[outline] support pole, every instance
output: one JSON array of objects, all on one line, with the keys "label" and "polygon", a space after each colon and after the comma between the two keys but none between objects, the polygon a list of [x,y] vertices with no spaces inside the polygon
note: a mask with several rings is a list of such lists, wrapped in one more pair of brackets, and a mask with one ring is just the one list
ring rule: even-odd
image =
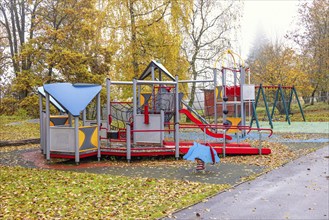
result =
[{"label": "support pole", "polygon": [[254,115],[255,115],[258,102],[259,99],[262,86],[262,85],[261,83],[258,89],[254,105],[254,111],[253,109],[254,113],[253,111],[252,117],[250,123],[250,127],[252,127],[253,123],[253,122],[255,119]]},{"label": "support pole", "polygon": [[223,141],[224,139],[223,146],[223,157],[226,157],[226,131],[227,131],[225,127],[224,129],[224,136]]},{"label": "support pole", "polygon": [[[137,96],[136,92],[137,86],[137,81],[135,77],[133,80],[133,122],[137,121],[136,120],[137,112]],[[133,144],[136,144],[136,132],[134,132],[133,135]],[[133,123],[133,130],[136,130],[136,123]]]},{"label": "support pole", "polygon": [[[236,91],[237,81],[237,73],[234,69],[233,73],[234,83],[233,82],[234,86],[233,89],[234,93],[233,91],[234,97],[234,105],[233,103],[234,111],[234,117],[238,117],[238,112],[237,97]],[[241,88],[242,90],[242,85],[240,82],[240,91],[242,91]],[[242,98],[242,94],[240,94],[240,98],[242,101],[241,96]]]},{"label": "support pole", "polygon": [[262,155],[262,136],[261,131],[258,131],[259,135],[259,155]]},{"label": "support pole", "polygon": [[256,110],[255,104],[256,103],[252,102],[253,114],[253,118],[255,118],[257,128],[260,128],[259,123],[259,122]]},{"label": "support pole", "polygon": [[50,158],[50,106],[49,95],[50,94],[46,93],[46,158],[49,162]]},{"label": "support pole", "polygon": [[40,148],[42,153],[44,153],[44,143],[43,141],[44,139],[43,128],[44,130],[43,125],[43,107],[42,100],[42,96],[39,92],[39,117],[40,117],[39,121],[39,125],[40,141]]},{"label": "support pole", "polygon": [[101,137],[100,139],[101,131],[101,106],[100,93],[98,93],[97,96],[97,123],[98,135],[97,139],[98,137],[97,146],[98,144],[97,149],[98,149],[97,151],[97,155],[98,161],[100,161],[101,155],[101,148],[100,150],[101,144]]},{"label": "support pole", "polygon": [[83,125],[84,127],[86,124],[86,109],[84,109],[82,113]]},{"label": "support pole", "polygon": [[131,159],[131,127],[129,123],[130,122],[126,122],[126,147],[127,149],[126,154],[126,158],[129,163]]},{"label": "support pole", "polygon": [[[223,98],[222,96],[223,101],[222,104],[222,108],[223,112],[225,110],[227,110],[227,105],[225,100],[223,99],[228,97],[226,97],[226,69],[222,69],[222,92]],[[227,122],[226,121],[226,114],[223,113],[223,123]]]},{"label": "support pole", "polygon": [[[244,97],[243,93],[245,81],[245,71],[243,67],[241,65],[240,67],[240,92],[241,108],[241,125],[244,126],[246,125],[246,115],[244,103]],[[244,137],[246,134],[246,130],[242,130],[242,136]]]},{"label": "support pole", "polygon": [[[267,115],[269,122],[270,127],[271,125],[271,129],[273,129],[272,115],[271,117],[268,105],[266,98],[265,92],[262,86],[262,84],[260,84],[260,88],[262,93],[263,99],[265,106]],[[256,104],[255,109],[257,106]]]},{"label": "support pole", "polygon": [[276,92],[275,98],[272,110],[271,117],[272,118],[273,118],[275,109],[278,99],[280,89],[278,88]]},{"label": "support pole", "polygon": [[163,129],[164,130],[165,117],[164,110],[161,110],[160,113],[160,131],[161,129],[160,136],[160,146],[163,147],[164,133]]},{"label": "support pole", "polygon": [[[111,97],[111,89],[110,91],[111,80],[109,79],[107,79],[106,82],[107,99],[107,106],[106,104],[107,112],[107,126],[108,130],[106,131],[110,131],[111,129],[110,123],[111,111],[111,103],[110,105]],[[107,144],[110,144],[110,138],[107,138]]]},{"label": "support pole", "polygon": [[281,98],[283,103],[284,109],[286,116],[286,122],[287,120],[289,125],[291,124],[288,110],[286,104],[284,95],[283,90],[280,84],[279,85],[279,89],[281,94]]},{"label": "support pole", "polygon": [[[217,89],[217,72],[216,68],[213,69],[214,79],[214,123],[217,127],[218,119],[217,118],[217,95],[216,97]],[[216,134],[217,132],[217,128],[216,126]]]},{"label": "support pole", "polygon": [[80,162],[79,153],[79,117],[77,116],[75,118],[74,116],[74,121],[75,127],[74,125],[75,136],[74,134],[75,140],[75,162],[78,164]]},{"label": "support pole", "polygon": [[140,108],[142,103],[140,102],[141,96],[141,86],[139,83],[137,86],[137,107],[138,105],[137,109],[137,113],[140,114],[141,114],[142,108]]},{"label": "support pole", "polygon": [[179,91],[178,84],[178,77],[176,74],[175,79],[176,82],[175,87],[175,118],[174,116],[175,122],[175,155],[175,156],[178,161],[179,155],[179,115],[180,117],[179,112],[179,94],[178,89]]},{"label": "support pole", "polygon": [[[154,84],[152,84],[152,95],[151,93],[152,101],[153,104],[152,105],[153,113],[155,113],[156,109],[156,104],[155,95],[155,91]],[[151,75],[152,81],[155,81],[154,65],[152,62],[151,66],[152,64],[151,69]]]},{"label": "support pole", "polygon": [[294,86],[293,85],[292,90],[295,94],[296,99],[301,113],[304,121],[306,121],[303,110],[298,97],[297,92]]}]

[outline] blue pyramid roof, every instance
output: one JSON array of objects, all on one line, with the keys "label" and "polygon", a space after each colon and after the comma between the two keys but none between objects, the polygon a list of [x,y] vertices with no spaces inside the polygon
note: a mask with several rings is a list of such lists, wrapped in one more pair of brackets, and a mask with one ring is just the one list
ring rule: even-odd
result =
[{"label": "blue pyramid roof", "polygon": [[82,111],[83,111],[96,95],[100,92],[102,87],[100,85],[92,84],[81,84],[61,83],[56,83],[52,84],[48,84],[44,85],[44,90],[58,102],[66,111],[70,113],[74,116],[79,116]]}]

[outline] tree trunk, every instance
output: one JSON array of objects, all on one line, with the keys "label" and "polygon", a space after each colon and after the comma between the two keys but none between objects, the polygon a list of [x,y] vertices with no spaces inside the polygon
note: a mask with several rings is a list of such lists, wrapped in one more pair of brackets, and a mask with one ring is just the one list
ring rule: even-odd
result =
[{"label": "tree trunk", "polygon": [[[192,85],[190,99],[188,104],[191,108],[192,107],[195,99],[196,89],[196,83],[193,83]],[[193,80],[196,80],[197,78],[197,73],[195,69],[194,64],[192,67],[193,71],[192,76],[193,74]]]},{"label": "tree trunk", "polygon": [[137,57],[137,49],[136,42],[137,40],[136,25],[135,17],[134,4],[133,0],[132,0],[130,1],[129,2],[129,8],[131,23],[131,43],[132,57],[132,61],[134,77],[137,77],[139,73],[139,67]]},{"label": "tree trunk", "polygon": [[311,103],[309,104],[314,105],[315,94],[316,92],[316,88],[315,88],[312,93],[311,98]]}]

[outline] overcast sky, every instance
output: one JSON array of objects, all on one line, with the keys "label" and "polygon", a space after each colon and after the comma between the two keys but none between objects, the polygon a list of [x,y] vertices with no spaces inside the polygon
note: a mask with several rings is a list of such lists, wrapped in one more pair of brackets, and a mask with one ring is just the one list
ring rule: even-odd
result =
[{"label": "overcast sky", "polygon": [[238,39],[239,43],[238,42],[241,51],[237,51],[242,55],[243,58],[247,58],[249,52],[252,48],[254,46],[257,35],[263,34],[268,39],[274,41],[277,39],[284,39],[284,35],[292,28],[294,23],[293,21],[296,20],[299,2],[298,0],[243,0],[244,4],[243,19],[241,25],[242,30],[241,31],[241,38]]}]

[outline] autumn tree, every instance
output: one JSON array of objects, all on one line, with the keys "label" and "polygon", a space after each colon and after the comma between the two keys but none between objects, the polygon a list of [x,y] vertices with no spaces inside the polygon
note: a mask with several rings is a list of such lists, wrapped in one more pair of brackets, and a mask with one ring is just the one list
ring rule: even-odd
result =
[{"label": "autumn tree", "polygon": [[[251,58],[247,62],[249,63],[252,74],[251,73],[252,82],[255,84],[271,85],[294,86],[304,94],[311,90],[308,83],[309,79],[307,74],[304,72],[303,68],[302,61],[299,56],[292,48],[287,47],[283,44],[279,42],[273,43],[275,44],[269,42],[258,49],[258,52]],[[277,107],[281,114],[283,111],[283,107],[279,102]],[[274,94],[270,95],[270,93],[268,97],[273,99]]]},{"label": "autumn tree", "polygon": [[[27,42],[34,37],[34,31],[35,21],[34,19],[36,11],[40,2],[40,0],[29,1],[25,0],[3,0],[0,5],[0,23],[2,31],[4,35],[3,36],[6,40],[6,44],[3,46],[9,49],[9,53],[4,53],[3,60],[7,58],[10,60],[12,69],[13,69],[14,79],[18,81],[23,81],[27,82],[25,76],[30,71],[32,64],[29,56],[22,56]],[[16,90],[17,98],[21,99],[25,98],[28,94],[29,88],[28,84],[24,86],[17,86]],[[5,71],[9,71],[7,67]]]},{"label": "autumn tree", "polygon": [[289,37],[293,39],[301,48],[301,56],[304,61],[304,69],[307,70],[312,88],[311,97],[311,104],[314,104],[314,97],[317,91],[329,93],[328,81],[329,75],[329,4],[329,0],[314,0],[311,2],[302,2],[299,8],[299,16],[298,29],[291,33],[290,33]]},{"label": "autumn tree", "polygon": [[[184,39],[182,48],[189,63],[189,74],[193,80],[195,80],[209,70],[209,68],[213,65],[215,58],[230,47],[230,35],[237,26],[236,22],[239,18],[240,11],[238,5],[233,1],[195,0],[197,1],[193,1],[193,6],[189,15],[187,25],[182,28]],[[191,89],[191,95],[189,103],[189,107],[193,105],[196,89],[196,84],[194,83]]]},{"label": "autumn tree", "polygon": [[35,94],[37,87],[45,83],[60,81],[102,83],[109,69],[109,65],[111,57],[114,52],[109,50],[102,38],[101,31],[104,19],[104,14],[96,8],[97,0],[44,0],[26,1],[22,0],[18,1],[15,0],[2,3],[0,8],[2,13],[1,22],[2,26],[6,28],[6,35],[8,42],[8,47],[11,53],[12,65],[15,74],[13,80],[11,81],[13,94],[17,91],[20,91],[20,99],[18,102],[20,107],[29,108],[32,112],[35,108],[34,105],[37,105],[37,96],[30,96],[28,95]]},{"label": "autumn tree", "polygon": [[181,52],[180,48],[182,40],[179,30],[179,23],[183,22],[186,8],[189,8],[190,1],[161,0],[162,1],[154,0],[150,1],[142,0],[127,0],[123,1],[115,1],[110,3],[107,10],[110,12],[107,17],[108,27],[110,33],[116,33],[113,37],[120,46],[115,55],[115,68],[110,76],[115,79],[130,80],[135,77],[138,77],[152,59],[158,60],[164,65],[174,74],[183,75],[186,70],[188,65]]},{"label": "autumn tree", "polygon": [[100,31],[103,20],[102,13],[96,9],[96,1],[86,0],[69,0],[65,1],[59,0],[44,0],[39,8],[37,19],[41,21],[35,29],[38,35],[31,43],[31,52],[34,56],[36,63],[36,68],[39,70],[44,82],[64,81],[75,82],[101,82],[108,69],[106,62],[110,59],[111,52],[106,50],[102,41]]}]

